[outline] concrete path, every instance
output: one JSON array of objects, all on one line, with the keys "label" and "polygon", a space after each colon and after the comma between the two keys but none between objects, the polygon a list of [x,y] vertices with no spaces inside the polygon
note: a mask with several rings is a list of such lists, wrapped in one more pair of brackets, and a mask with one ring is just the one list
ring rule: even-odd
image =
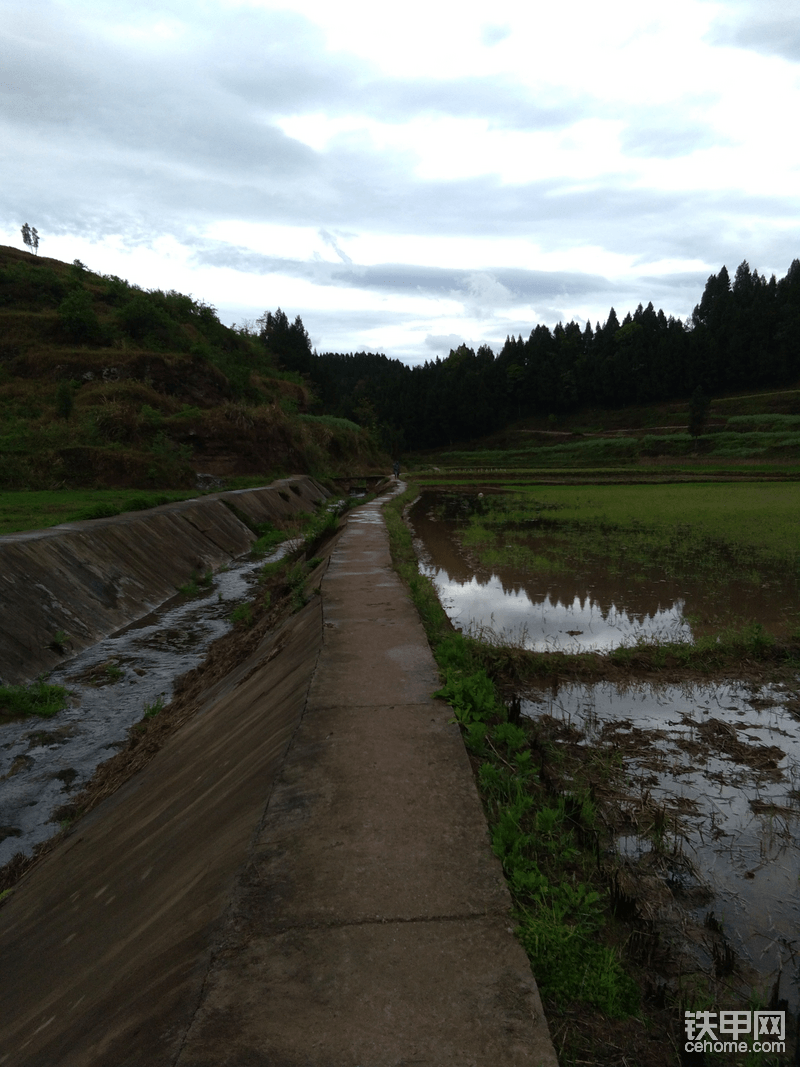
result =
[{"label": "concrete path", "polygon": [[204,996],[178,1060],[179,1067],[242,1065],[329,1067],[504,1067],[554,1065],[556,1060],[527,958],[511,932],[510,901],[499,864],[491,852],[486,825],[460,734],[447,707],[431,698],[439,679],[419,618],[392,567],[378,501],[353,512],[322,583],[324,642],[303,716],[285,761],[229,916],[219,953],[208,975]]},{"label": "concrete path", "polygon": [[447,708],[429,696],[439,682],[419,619],[389,562],[387,537],[377,501],[352,513],[322,582],[322,595],[264,640],[252,657],[209,693],[198,715],[170,739],[145,770],[78,825],[77,830],[28,875],[0,911],[0,1063],[22,1067],[491,1067],[555,1067],[556,1059],[526,957],[511,933],[510,900],[495,858],[461,738]]}]

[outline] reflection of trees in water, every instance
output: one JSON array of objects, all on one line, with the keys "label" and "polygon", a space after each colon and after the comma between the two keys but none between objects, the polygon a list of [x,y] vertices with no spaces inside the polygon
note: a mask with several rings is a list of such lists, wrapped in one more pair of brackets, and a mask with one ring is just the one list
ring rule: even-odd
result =
[{"label": "reflection of trees in water", "polygon": [[577,580],[568,575],[560,575],[539,580],[526,576],[523,581],[516,577],[509,579],[499,567],[496,573],[505,594],[525,594],[532,603],[538,603],[548,598],[551,604],[568,609],[575,608],[576,601],[582,610],[601,615],[606,618],[623,612],[633,621],[652,617],[657,612],[672,609],[677,602],[683,603],[684,599],[676,583],[672,589],[672,583],[661,585],[656,589],[646,583],[638,584],[632,588],[622,584],[624,580],[611,578],[604,580],[601,575],[593,576],[591,583],[581,579]]},{"label": "reflection of trees in water", "polygon": [[[457,537],[470,516],[491,509],[491,501],[466,494],[425,494],[412,510],[412,522],[432,561],[447,574],[449,580],[463,585],[474,581],[484,589],[496,576],[506,596],[525,596],[534,604],[541,604],[548,596],[552,605],[570,609],[578,599],[582,606],[606,617],[611,613],[624,611],[634,623],[682,604],[684,614],[699,618],[719,619],[729,616],[759,620],[771,626],[786,610],[786,600],[779,574],[772,575],[772,585],[762,589],[761,581],[749,581],[734,577],[738,570],[733,559],[712,569],[707,579],[695,574],[690,578],[677,576],[655,562],[642,562],[641,558],[626,565],[625,553],[618,546],[605,556],[597,550],[597,533],[590,538],[595,544],[582,546],[583,557],[578,565],[566,561],[566,569],[542,574],[515,565],[484,566],[469,559]],[[514,537],[515,544],[524,545],[539,554],[563,557],[564,538],[557,537],[558,521],[543,517],[536,519],[538,530],[530,539]]]},{"label": "reflection of trees in water", "polygon": [[495,579],[499,580],[504,595],[525,595],[534,605],[549,598],[552,605],[572,609],[577,599],[583,608],[605,616],[624,610],[631,619],[645,618],[660,610],[667,610],[686,598],[680,582],[660,582],[656,589],[647,581],[630,587],[622,577],[606,577],[599,568],[590,579],[566,573],[539,576],[512,566],[498,566],[490,569],[470,563],[465,557],[451,525],[443,522],[428,522],[414,522],[418,535],[425,545],[435,566],[443,570],[450,581],[467,584],[473,581],[484,589]]}]

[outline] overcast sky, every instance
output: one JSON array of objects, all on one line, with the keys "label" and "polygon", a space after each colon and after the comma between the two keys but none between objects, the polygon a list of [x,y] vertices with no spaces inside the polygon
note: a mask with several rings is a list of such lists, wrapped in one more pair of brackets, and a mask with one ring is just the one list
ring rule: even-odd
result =
[{"label": "overcast sky", "polygon": [[612,304],[620,317],[643,301],[685,318],[698,301],[708,275],[746,260],[761,273],[783,275],[800,250],[800,2],[796,0],[492,0],[408,0],[392,6],[346,0],[0,0],[0,243],[22,246],[19,228],[26,221],[41,233],[40,253],[119,275],[148,288],[174,288],[216,305],[224,322],[243,324],[278,306],[302,319],[319,351],[377,350],[412,363],[444,355],[462,341],[499,348],[508,333],[527,335],[538,322],[605,320]]}]

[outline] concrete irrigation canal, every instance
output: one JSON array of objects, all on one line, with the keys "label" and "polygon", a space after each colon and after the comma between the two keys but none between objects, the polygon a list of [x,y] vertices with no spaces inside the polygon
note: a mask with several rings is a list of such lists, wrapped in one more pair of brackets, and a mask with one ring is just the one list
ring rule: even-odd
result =
[{"label": "concrete irrigation canal", "polygon": [[[354,510],[313,574],[321,593],[264,638],[247,659],[203,694],[196,713],[136,776],[92,812],[24,878],[0,909],[0,1064],[75,1067],[219,1067],[223,1065],[341,1067],[411,1063],[433,1067],[555,1066],[556,1059],[527,957],[513,935],[508,891],[491,847],[465,749],[449,708],[430,697],[439,680],[421,624],[391,564],[378,500]],[[220,564],[245,551],[253,535],[222,502],[212,521],[198,508],[187,521],[166,510],[162,536],[184,523],[190,540],[211,540],[219,557],[193,543],[185,549],[186,568]],[[74,627],[87,647],[133,619],[134,579],[121,569],[111,596],[106,575],[84,568],[86,596],[115,601]],[[47,578],[67,550],[51,535],[36,560],[47,596],[30,616],[31,645],[51,630],[57,603],[69,600],[69,576],[54,588]],[[140,587],[186,581],[181,573],[168,578],[167,560],[139,543],[135,551]],[[280,490],[290,502],[320,497],[320,489],[305,482]],[[21,658],[19,635],[9,628],[6,648]],[[114,538],[125,540],[125,522],[110,523]]]}]

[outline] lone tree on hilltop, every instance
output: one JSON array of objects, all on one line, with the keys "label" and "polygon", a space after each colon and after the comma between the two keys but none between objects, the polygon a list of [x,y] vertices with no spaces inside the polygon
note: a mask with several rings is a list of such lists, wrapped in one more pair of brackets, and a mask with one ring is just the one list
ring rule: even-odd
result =
[{"label": "lone tree on hilltop", "polygon": [[38,254],[39,240],[39,236],[35,227],[31,228],[27,222],[21,228],[22,237],[24,244],[32,250],[36,254]]}]

